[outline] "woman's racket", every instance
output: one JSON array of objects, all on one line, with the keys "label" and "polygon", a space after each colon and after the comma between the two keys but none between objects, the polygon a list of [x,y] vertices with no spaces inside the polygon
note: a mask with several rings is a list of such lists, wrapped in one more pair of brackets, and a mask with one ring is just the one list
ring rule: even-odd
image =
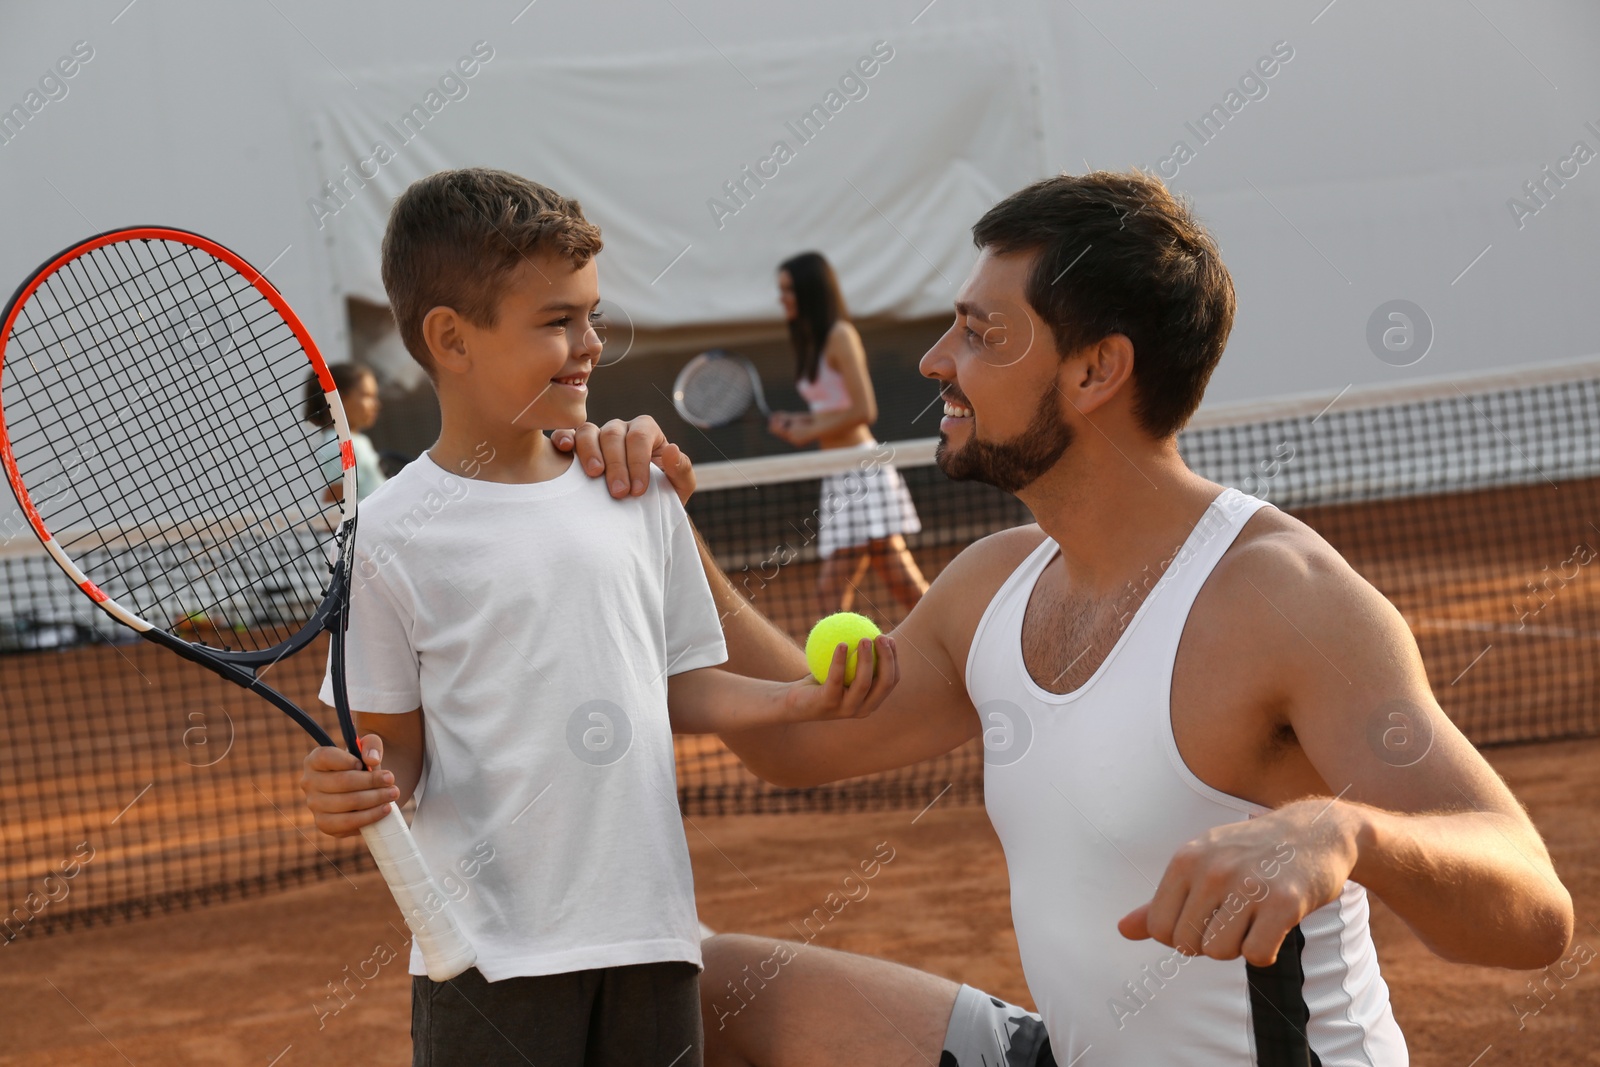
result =
[{"label": "woman's racket", "polygon": [[[335,743],[315,720],[261,679],[271,667],[329,630],[334,701],[345,746],[360,758],[344,677],[345,632],[357,495],[350,431],[327,365],[303,325],[274,287],[235,253],[198,235],[165,228],[134,228],[93,236],[54,257],[27,280],[7,304],[0,333],[0,460],[17,499],[42,544],[73,582],[118,623],[268,700],[325,747]],[[455,923],[396,805],[362,832],[436,981],[455,977],[473,964],[476,954]],[[320,380],[337,429],[343,468],[343,503],[329,505],[318,451],[325,433],[300,418],[308,369]],[[285,604],[318,605],[313,612],[285,610]]]},{"label": "woman's racket", "polygon": [[701,429],[710,429],[727,425],[740,419],[754,404],[766,418],[772,415],[763,393],[758,372],[750,361],[720,349],[714,349],[698,354],[683,367],[675,380],[672,395],[675,408],[684,420]]}]

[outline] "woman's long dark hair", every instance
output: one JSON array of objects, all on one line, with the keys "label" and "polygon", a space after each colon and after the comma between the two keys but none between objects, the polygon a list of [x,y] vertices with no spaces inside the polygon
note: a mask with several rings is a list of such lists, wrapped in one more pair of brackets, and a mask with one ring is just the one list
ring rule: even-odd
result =
[{"label": "woman's long dark hair", "polygon": [[835,273],[825,257],[816,251],[798,254],[780,264],[779,269],[789,275],[797,307],[797,315],[788,324],[791,340],[796,356],[796,380],[814,381],[820,368],[821,356],[833,326],[840,320],[849,317]]},{"label": "woman's long dark hair", "polygon": [[[307,378],[305,389],[305,403],[303,414],[306,421],[323,429],[332,428],[334,424],[332,414],[327,404],[323,390],[314,371]],[[367,377],[375,375],[372,369],[363,364],[351,362],[328,364],[328,369],[338,392],[342,395]]]}]

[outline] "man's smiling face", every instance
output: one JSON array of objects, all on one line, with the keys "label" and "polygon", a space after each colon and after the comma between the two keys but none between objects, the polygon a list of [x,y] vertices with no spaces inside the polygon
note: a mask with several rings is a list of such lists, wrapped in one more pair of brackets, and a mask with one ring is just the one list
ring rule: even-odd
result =
[{"label": "man's smiling face", "polygon": [[1026,300],[1026,284],[1038,253],[1024,252],[997,255],[985,248],[957,297],[955,322],[918,364],[923,375],[940,382],[945,405],[936,456],[941,470],[952,479],[981,481],[1015,494],[1054,466],[1073,441],[1073,431],[1062,415],[1063,398],[1056,383],[1061,363],[1050,328],[1042,322]]}]

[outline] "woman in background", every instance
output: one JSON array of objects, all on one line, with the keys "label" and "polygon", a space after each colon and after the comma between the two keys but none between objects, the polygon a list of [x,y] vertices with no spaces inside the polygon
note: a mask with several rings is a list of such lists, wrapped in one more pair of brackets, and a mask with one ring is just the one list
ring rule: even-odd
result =
[{"label": "woman in background", "polygon": [[[869,428],[877,419],[876,401],[860,336],[850,321],[833,268],[819,252],[805,252],[783,262],[778,271],[778,285],[796,358],[796,387],[811,409],[809,413],[774,412],[768,425],[771,433],[799,447],[816,442],[823,450],[875,444]],[[818,583],[825,605],[851,611],[858,582],[875,566],[895,598],[910,609],[928,586],[903,538],[922,529],[906,484],[895,468],[868,455],[857,468],[823,479],[818,525],[818,552],[824,561]]]},{"label": "woman in background", "polygon": [[[357,478],[358,502],[367,497],[386,481],[376,450],[365,434],[376,422],[381,408],[376,377],[370,368],[353,362],[330,364],[329,370],[344,409],[351,433]],[[324,431],[317,453],[327,485],[323,498],[325,502],[340,502],[343,497],[343,472],[334,422],[321,385],[314,374],[306,382],[304,417],[308,422]]]}]

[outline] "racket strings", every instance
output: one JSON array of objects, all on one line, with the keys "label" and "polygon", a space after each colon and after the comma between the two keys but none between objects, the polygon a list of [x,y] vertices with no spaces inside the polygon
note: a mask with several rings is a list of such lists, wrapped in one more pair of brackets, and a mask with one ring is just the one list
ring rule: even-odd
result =
[{"label": "racket strings", "polygon": [[[181,564],[196,585],[209,588],[214,586],[227,561],[225,555],[217,561],[217,565],[197,570],[194,566],[195,562],[201,560],[206,549],[204,544],[197,549],[191,549],[186,560],[182,559],[169,561],[153,560],[159,570],[164,567],[169,569],[176,564]],[[207,617],[213,608],[220,607],[228,598],[250,592],[250,582],[259,583],[266,575],[259,572],[261,568],[241,568],[246,571],[257,571],[258,573],[243,573],[245,583],[229,587],[225,586],[220,589],[219,596],[209,602],[197,603],[195,614]],[[222,472],[217,468],[201,468],[203,479],[195,483],[196,487],[204,486],[211,489],[213,493],[217,484],[213,476]],[[237,478],[250,476],[251,472],[240,470],[236,468],[230,472],[233,477]],[[213,385],[219,376],[212,374],[209,379],[203,377],[198,379],[203,385]],[[282,544],[282,539],[274,541],[259,542],[261,547],[272,548]],[[190,297],[194,296],[192,279],[185,279]],[[289,562],[281,558],[274,561],[274,570],[280,569],[283,564]],[[171,382],[162,382],[163,392],[173,392]],[[268,315],[263,319],[282,327],[274,315]],[[233,302],[237,311],[237,289],[228,296]],[[299,360],[303,359],[295,347],[294,352],[295,365],[300,366]],[[292,334],[285,328],[280,328],[284,337],[292,339]],[[256,347],[261,348],[269,347],[260,343],[260,337],[256,336]],[[235,537],[250,531],[231,530]],[[193,545],[197,539],[192,533],[188,544]],[[245,556],[241,562],[248,563],[252,561],[251,556]],[[195,498],[191,495],[189,499],[191,503]],[[151,395],[155,395],[155,390],[150,390]],[[195,533],[208,532],[203,529]],[[185,542],[177,542],[181,547]],[[141,566],[140,571],[148,569]],[[263,305],[269,309],[271,305]]]},{"label": "racket strings", "polygon": [[683,379],[679,385],[680,401],[683,408],[705,424],[716,426],[734,420],[747,411],[755,396],[754,388],[747,370],[737,360],[726,358],[708,358]]},{"label": "racket strings", "polygon": [[[146,378],[139,379],[140,388],[122,395],[124,411],[118,413],[117,424],[127,423],[127,396],[132,395],[139,399],[147,399],[155,395],[158,388],[163,391],[159,399],[169,406],[181,403],[183,399],[181,389],[175,381]],[[124,466],[125,474],[148,475],[151,469],[147,466]],[[104,294],[100,292],[84,294],[81,286],[74,298],[81,301]],[[156,410],[152,406],[137,411],[147,422]],[[72,264],[62,275],[63,283],[73,279]],[[103,386],[108,383],[96,373],[95,384]],[[43,446],[47,449],[54,448],[54,442],[46,438]],[[90,363],[88,373],[95,374],[95,364]],[[75,406],[74,413],[82,415],[82,411]],[[131,424],[135,426],[142,424],[136,420]]]},{"label": "racket strings", "polygon": [[[179,404],[183,400],[180,384],[169,379],[160,380],[156,379],[143,379],[140,384],[155,383],[149,388],[144,391],[146,399],[154,395],[157,387],[163,390],[160,399],[166,402],[168,406]],[[152,464],[147,462],[143,464],[125,466],[124,474],[133,475],[135,479],[133,484],[138,484],[139,477],[148,477],[152,472]],[[283,326],[274,313],[262,317],[275,325]],[[155,408],[145,408],[138,413],[147,417],[154,413]],[[211,471],[206,469],[203,473],[205,479],[209,484]],[[292,334],[285,326],[281,331],[292,340]],[[148,502],[146,506],[139,509],[140,513],[148,514]],[[91,535],[101,535],[104,531],[90,530]],[[101,547],[109,550],[109,546],[105,544],[102,537]],[[209,384],[203,379],[193,379],[202,384]],[[293,358],[301,359],[296,348]],[[195,498],[191,497],[185,503],[193,503]],[[262,304],[271,312],[270,304]],[[75,547],[69,540],[67,547]],[[79,299],[83,298],[80,287]],[[239,475],[244,472],[234,472]],[[141,275],[149,272],[141,272]],[[102,380],[99,384],[104,384]],[[123,516],[129,518],[133,516]]]},{"label": "racket strings", "polygon": [[[64,288],[77,290],[68,294],[74,302],[67,305],[67,312],[87,306],[92,302],[103,300],[115,294],[117,289],[136,284],[152,271],[134,272],[124,285],[115,287],[106,285],[99,289],[88,289],[79,276],[83,263],[81,259],[71,264],[58,276]],[[112,305],[112,311],[106,317],[89,321],[75,331],[78,335],[113,326],[115,316],[128,314],[137,304]],[[108,332],[92,339],[95,343],[94,349],[111,342],[116,335]],[[181,400],[181,393],[175,388],[165,399],[172,401]],[[65,370],[59,368],[56,385],[66,384]],[[156,290],[141,295],[141,299],[149,299],[160,295]],[[62,363],[61,368],[71,367],[69,363]],[[104,380],[97,380],[97,384],[104,384]],[[70,333],[66,339],[74,339]],[[91,371],[95,364],[89,364]]]},{"label": "racket strings", "polygon": [[[103,299],[114,291],[109,289],[85,291],[80,283],[74,292],[68,294],[72,301],[62,316],[50,316],[52,321],[81,308],[91,301]],[[128,313],[129,307],[120,307],[104,318],[92,320],[63,337],[56,336],[48,339],[44,347],[48,346],[49,341],[63,341],[77,339],[75,335],[92,332],[98,328],[113,325],[113,316]],[[74,268],[81,266],[81,260],[67,266],[56,278],[60,280],[63,288],[72,288],[71,283],[75,281]],[[59,368],[71,367],[67,362],[58,365],[49,365],[58,371],[56,381],[45,385],[62,385],[66,383],[66,371]],[[96,350],[101,345],[110,343],[113,339],[112,334],[91,339]],[[15,331],[13,336],[21,339],[32,329]],[[94,366],[90,363],[88,367],[77,370],[80,375]],[[175,391],[168,399],[176,400],[180,395]],[[144,391],[146,396],[152,391],[153,387]]]},{"label": "racket strings", "polygon": [[[28,335],[48,326],[53,327],[56,321],[77,313],[81,316],[83,303],[71,303],[55,313],[33,313],[30,321],[24,322],[21,316],[13,327],[12,338],[18,341],[25,339]],[[109,323],[113,315],[126,313],[130,307],[112,307],[105,319],[88,322],[82,327],[69,331],[69,335]],[[161,263],[157,262],[142,271],[128,274],[119,285],[132,285],[148,274],[159,272]],[[110,290],[89,294],[97,299],[109,296]]]},{"label": "racket strings", "polygon": [[[148,395],[154,396],[158,395],[162,392],[169,394],[161,398],[169,401],[175,399],[177,394],[174,390],[168,389],[161,390],[151,389],[146,391]],[[148,274],[150,272],[140,272],[141,276]],[[170,385],[172,383],[159,383],[164,386]],[[82,287],[80,285],[80,293]]]},{"label": "racket strings", "polygon": [[247,278],[201,249],[174,241],[124,240],[85,253],[44,280],[19,312],[8,343],[3,385],[6,422],[20,472],[44,521],[79,568],[119,603],[158,626],[228,648],[267,648],[289,637],[321,598],[336,551],[334,532],[343,510],[325,502],[324,463],[330,456],[326,432],[301,420],[300,408],[311,364],[289,324]]},{"label": "racket strings", "polygon": [[[181,545],[192,545],[199,539],[201,546],[190,553],[187,570],[194,582],[210,587],[220,580],[225,569],[231,564],[237,564],[243,581],[233,586],[222,586],[220,596],[211,602],[199,604],[197,613],[205,618],[232,598],[251,594],[260,584],[292,562],[280,552],[286,543],[284,538],[276,537],[254,542],[259,548],[272,552],[276,558],[263,560],[254,553],[233,558],[232,554],[210,551],[210,538],[198,539],[197,534],[208,533],[226,524],[228,520],[218,520],[191,534]],[[251,355],[262,356],[278,345],[285,345],[291,370],[303,368],[304,357],[292,332],[265,300],[258,300],[264,311],[256,320],[268,325],[268,334],[278,335],[270,344],[250,320],[246,319],[246,341],[257,350]],[[238,297],[242,295],[259,296],[253,286],[236,278],[234,285],[226,295],[235,313],[239,312]],[[301,383],[291,374],[274,378],[279,384],[277,400],[293,408],[294,398],[282,385],[286,377],[298,387]],[[227,532],[234,539],[256,532],[269,521],[261,519],[242,529],[235,527]],[[233,371],[225,385],[236,386],[242,384],[236,372],[243,364],[231,361],[210,364]],[[224,453],[222,459],[235,465],[231,473],[235,479],[248,478],[258,473],[238,468],[236,455]],[[201,469],[206,484],[214,490],[222,488],[211,476],[221,472],[214,467]],[[192,259],[200,257],[200,266],[209,265],[220,271],[220,264],[190,248],[186,253]],[[213,566],[196,571],[192,565],[207,554],[213,557]],[[215,385],[221,375],[215,374],[201,381],[207,385]],[[274,490],[281,487],[269,483],[264,488]],[[257,611],[267,606],[257,602]],[[262,564],[271,564],[271,571],[266,570]],[[192,277],[184,283],[192,287]],[[214,390],[207,396],[217,396]]]}]

